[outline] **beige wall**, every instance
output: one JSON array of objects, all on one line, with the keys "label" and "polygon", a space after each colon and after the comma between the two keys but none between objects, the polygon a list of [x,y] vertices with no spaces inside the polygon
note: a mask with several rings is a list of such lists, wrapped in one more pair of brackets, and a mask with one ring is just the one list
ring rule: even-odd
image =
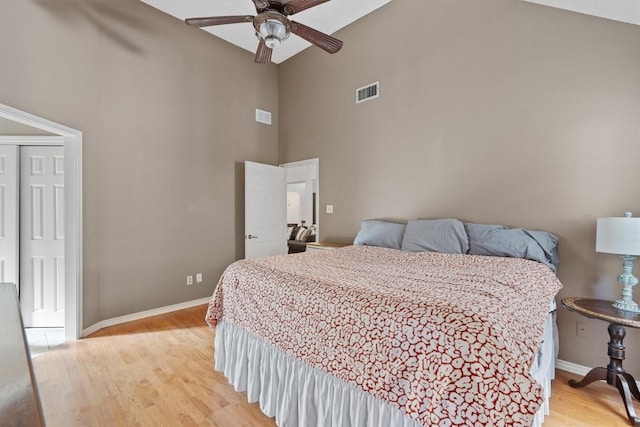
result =
[{"label": "beige wall", "polygon": [[[362,219],[377,217],[456,217],[464,220],[548,230],[560,236],[560,278],[564,285],[559,297],[583,295],[616,298],[620,290],[614,279],[621,269],[617,256],[594,253],[595,217],[620,215],[627,209],[640,215],[640,56],[640,27],[511,0],[474,1],[450,0],[394,1],[337,34],[346,43],[343,51],[331,57],[317,49],[310,49],[280,66],[280,162],[320,157],[322,240],[352,241]],[[606,365],[606,323],[585,319],[559,308],[562,359],[589,366]],[[380,80],[381,98],[358,105],[354,101],[354,89]],[[640,351],[629,351],[627,368],[640,373]],[[576,338],[575,322],[586,321],[590,338]],[[628,331],[628,347],[640,348],[640,330]],[[324,214],[324,205],[333,203],[335,214]]]},{"label": "beige wall", "polygon": [[[278,159],[278,125],[268,127],[254,122],[255,107],[272,111],[277,124],[277,66],[254,66],[251,54],[178,21],[138,1],[66,1],[0,0],[0,102],[84,132],[84,206],[84,327],[109,318],[209,296],[223,269],[243,252],[242,227],[242,160],[276,163]],[[186,275],[204,272],[205,284],[186,287]]]}]

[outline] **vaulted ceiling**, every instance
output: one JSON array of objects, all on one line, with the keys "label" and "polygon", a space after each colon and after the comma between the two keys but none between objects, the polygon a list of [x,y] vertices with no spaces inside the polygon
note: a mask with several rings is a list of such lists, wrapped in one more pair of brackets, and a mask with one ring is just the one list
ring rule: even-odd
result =
[{"label": "vaulted ceiling", "polygon": [[[331,34],[390,2],[392,0],[333,0],[301,12],[295,15],[295,20],[326,33]],[[255,15],[256,11],[252,0],[140,0],[145,3],[181,20],[192,17],[203,17],[237,15]],[[640,25],[640,0],[523,0],[528,2],[624,22]],[[208,27],[202,29],[251,52],[255,52],[258,44],[251,22]],[[273,51],[272,61],[279,64],[312,45],[297,36],[293,35],[279,47]]]}]

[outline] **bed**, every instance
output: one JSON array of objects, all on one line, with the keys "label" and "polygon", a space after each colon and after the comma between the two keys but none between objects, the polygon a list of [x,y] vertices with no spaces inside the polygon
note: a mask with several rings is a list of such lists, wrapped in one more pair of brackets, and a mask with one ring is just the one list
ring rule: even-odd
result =
[{"label": "bed", "polygon": [[561,286],[551,267],[528,259],[468,254],[468,248],[462,253],[444,253],[365,245],[356,245],[334,250],[238,261],[226,269],[211,300],[206,319],[215,332],[215,368],[223,372],[237,391],[246,391],[250,402],[259,402],[262,412],[275,418],[278,426],[482,426],[528,426],[541,424],[547,410],[556,349],[554,337],[554,297]]}]

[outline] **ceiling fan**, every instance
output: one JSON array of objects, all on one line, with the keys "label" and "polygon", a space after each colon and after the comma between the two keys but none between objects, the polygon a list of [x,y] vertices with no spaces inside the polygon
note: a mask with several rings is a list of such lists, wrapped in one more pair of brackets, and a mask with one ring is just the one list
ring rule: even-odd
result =
[{"label": "ceiling fan", "polygon": [[258,63],[270,63],[272,54],[272,49],[277,47],[293,33],[331,54],[338,52],[343,47],[343,42],[333,37],[294,21],[288,19],[289,16],[331,0],[252,0],[256,8],[257,16],[228,16],[193,18],[185,19],[186,24],[197,27],[203,27],[239,23],[252,22],[259,42],[254,61]]}]

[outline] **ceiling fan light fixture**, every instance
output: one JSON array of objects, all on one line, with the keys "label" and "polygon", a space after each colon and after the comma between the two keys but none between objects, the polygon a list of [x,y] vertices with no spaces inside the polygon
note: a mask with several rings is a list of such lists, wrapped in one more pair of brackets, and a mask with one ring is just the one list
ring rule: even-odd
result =
[{"label": "ceiling fan light fixture", "polygon": [[290,26],[285,17],[273,12],[268,12],[260,16],[256,17],[254,24],[256,28],[256,36],[261,40],[263,40],[266,46],[272,49],[276,47],[280,46],[281,42],[288,38],[290,34]]},{"label": "ceiling fan light fixture", "polygon": [[286,27],[283,23],[278,20],[272,19],[267,19],[260,24],[259,29],[259,34],[260,38],[264,40],[265,44],[270,48],[274,48],[279,46],[284,39],[288,38],[289,34]]}]

